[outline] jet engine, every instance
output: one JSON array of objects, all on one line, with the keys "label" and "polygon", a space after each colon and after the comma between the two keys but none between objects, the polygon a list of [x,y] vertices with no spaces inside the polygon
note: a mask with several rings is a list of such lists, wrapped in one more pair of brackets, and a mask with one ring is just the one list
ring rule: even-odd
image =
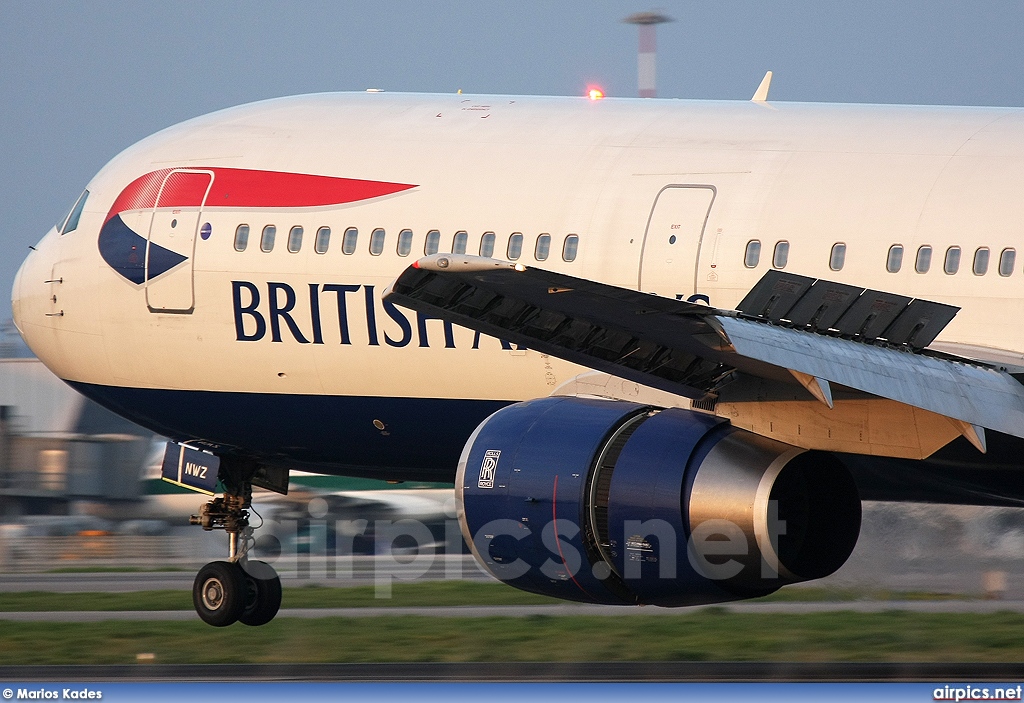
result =
[{"label": "jet engine", "polygon": [[766,595],[787,584],[823,577],[835,572],[851,554],[859,534],[861,506],[856,486],[847,469],[833,455],[797,448],[741,430],[716,417],[682,409],[660,409],[624,401],[569,397],[551,397],[509,405],[480,424],[465,446],[459,463],[456,488],[461,529],[476,558],[497,578],[520,589],[570,600],[609,604],[695,605]]}]

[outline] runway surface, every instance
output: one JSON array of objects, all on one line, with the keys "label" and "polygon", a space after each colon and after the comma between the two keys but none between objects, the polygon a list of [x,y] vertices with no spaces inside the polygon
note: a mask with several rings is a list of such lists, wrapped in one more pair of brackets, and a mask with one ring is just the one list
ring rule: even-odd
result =
[{"label": "runway surface", "polygon": [[[356,618],[398,617],[405,616],[458,618],[562,616],[642,617],[682,616],[709,608],[721,609],[733,613],[763,613],[800,614],[828,612],[876,613],[894,611],[905,611],[927,613],[965,613],[1024,612],[1024,601],[853,601],[847,602],[779,603],[739,603],[720,606],[700,606],[685,608],[627,607],[576,604],[529,606],[368,607],[352,608],[319,608],[281,609],[277,618],[317,619],[329,617]],[[0,612],[0,621],[41,622],[96,622],[117,620],[124,621],[199,621],[193,610],[160,611],[68,611]]]},{"label": "runway surface", "polygon": [[[344,565],[330,564],[325,560],[312,560],[302,568],[276,566],[284,587],[315,585],[338,587],[374,584],[379,576],[387,577],[396,582],[419,580],[457,580],[490,581],[495,580],[478,566],[471,555],[458,555],[449,557],[435,557],[426,569],[415,563],[403,563],[393,560],[382,561],[369,557],[359,557]],[[35,591],[66,592],[122,592],[156,590],[190,590],[198,568],[178,571],[31,573],[0,573],[0,592]]]},{"label": "runway surface", "polygon": [[571,663],[529,662],[459,662],[450,663],[255,664],[20,666],[0,666],[0,681],[169,681],[180,682],[281,681],[418,682],[441,681],[533,682],[542,681],[589,682],[830,681],[933,681],[942,683],[976,681],[1019,681],[1024,678],[1024,663],[825,663],[761,662],[585,662]]}]

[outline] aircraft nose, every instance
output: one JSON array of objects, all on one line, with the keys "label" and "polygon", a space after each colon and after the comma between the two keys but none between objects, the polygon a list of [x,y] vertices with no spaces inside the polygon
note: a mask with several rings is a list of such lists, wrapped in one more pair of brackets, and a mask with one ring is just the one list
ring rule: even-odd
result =
[{"label": "aircraft nose", "polygon": [[[42,326],[48,318],[48,281],[50,269],[54,261],[53,255],[55,246],[54,241],[55,230],[51,230],[36,246],[31,248],[16,274],[11,293],[11,304],[13,321],[19,332],[32,349],[33,346],[33,328]],[[38,354],[38,350],[33,348],[34,352]]]},{"label": "aircraft nose", "polygon": [[30,251],[30,256],[25,259],[19,268],[15,277],[11,293],[11,301],[13,322],[19,333],[24,336],[22,304],[22,286],[26,268],[28,266],[31,255],[37,253],[34,251]]}]

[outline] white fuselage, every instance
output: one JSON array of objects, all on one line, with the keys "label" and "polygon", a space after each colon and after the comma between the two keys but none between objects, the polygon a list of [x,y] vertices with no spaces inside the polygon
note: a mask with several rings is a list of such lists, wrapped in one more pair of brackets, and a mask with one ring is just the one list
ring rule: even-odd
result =
[{"label": "white fuselage", "polygon": [[[15,321],[31,348],[61,378],[83,386],[269,395],[514,401],[542,396],[582,371],[576,366],[455,327],[448,340],[442,321],[418,321],[414,312],[382,306],[380,292],[423,252],[429,230],[440,232],[440,251],[451,250],[456,233],[465,231],[468,253],[478,253],[484,233],[494,233],[494,258],[507,258],[510,235],[522,233],[522,263],[671,297],[706,296],[715,307],[732,308],[772,265],[777,243],[788,242],[787,271],[949,303],[963,308],[937,341],[976,356],[1024,357],[1024,337],[1013,322],[1024,316],[1024,245],[1018,191],[1024,179],[1024,111],[1013,109],[784,104],[371,93],[314,95],[279,99],[225,110],[164,130],[121,153],[92,180],[79,226],[66,234],[50,231],[24,262],[13,291]],[[214,173],[218,168],[319,175],[416,186],[392,194],[338,205],[307,207],[223,207],[211,199],[184,217],[191,229],[209,224],[207,236],[184,236],[186,262],[150,281],[131,282],[101,258],[96,240],[118,196],[138,177],[168,168]],[[126,224],[142,236],[179,211],[150,204],[120,211]],[[155,311],[146,288],[172,279],[192,306],[176,312]],[[270,323],[270,296],[282,310],[289,290],[296,293],[287,320],[278,316],[278,342],[269,328],[256,340],[257,316]],[[273,250],[261,251],[260,234],[267,224],[278,228]],[[333,232],[326,253],[316,252],[313,237],[322,226]],[[550,234],[550,255],[539,262],[534,252],[539,234]],[[301,225],[305,237],[297,253],[287,247],[290,228]],[[930,268],[919,273],[914,266],[921,246],[931,247]],[[243,223],[251,228],[245,251],[235,250],[235,231]],[[563,243],[577,234],[579,251],[573,261],[563,261]],[[412,231],[411,253],[399,256],[398,236],[404,228]],[[943,271],[949,248],[961,249],[957,273]],[[989,249],[987,272],[973,272],[977,249]],[[341,250],[347,228],[359,230],[353,253]],[[899,271],[887,271],[892,246],[903,247]],[[846,245],[841,269],[829,268],[836,243]],[[374,229],[385,232],[379,256],[369,250]],[[201,429],[189,428],[180,437],[205,436]]]}]

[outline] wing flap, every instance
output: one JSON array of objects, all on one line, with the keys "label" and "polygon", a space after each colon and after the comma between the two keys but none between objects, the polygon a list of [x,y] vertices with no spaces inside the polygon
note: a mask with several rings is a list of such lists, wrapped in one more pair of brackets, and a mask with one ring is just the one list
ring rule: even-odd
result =
[{"label": "wing flap", "polygon": [[738,354],[864,392],[924,409],[971,424],[1017,436],[1024,436],[1024,387],[1009,374],[990,367],[917,354],[774,326],[754,321],[728,317],[716,317]]},{"label": "wing flap", "polygon": [[[384,296],[390,301],[451,322],[632,381],[694,399],[706,398],[731,378],[734,371],[793,383],[805,376],[927,410],[970,424],[1024,438],[1024,387],[1005,371],[981,364],[919,353],[921,342],[937,333],[958,309],[879,292],[859,289],[851,301],[848,286],[788,275],[770,272],[739,307],[753,300],[766,314],[758,319],[742,318],[743,311],[728,311],[652,295],[552,272],[479,257],[446,254],[423,258],[394,281]],[[825,313],[848,331],[849,338],[836,337],[838,330],[797,329],[773,307],[780,299],[788,312],[805,300],[822,300]],[[901,347],[879,338],[885,332],[906,340]],[[772,290],[782,293],[774,303]]]}]

